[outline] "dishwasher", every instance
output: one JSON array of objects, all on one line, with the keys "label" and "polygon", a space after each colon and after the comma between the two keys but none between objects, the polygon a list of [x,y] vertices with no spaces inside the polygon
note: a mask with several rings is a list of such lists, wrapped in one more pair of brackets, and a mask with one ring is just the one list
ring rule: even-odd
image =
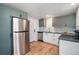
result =
[{"label": "dishwasher", "polygon": [[43,32],[38,32],[38,41],[44,42],[43,41]]}]

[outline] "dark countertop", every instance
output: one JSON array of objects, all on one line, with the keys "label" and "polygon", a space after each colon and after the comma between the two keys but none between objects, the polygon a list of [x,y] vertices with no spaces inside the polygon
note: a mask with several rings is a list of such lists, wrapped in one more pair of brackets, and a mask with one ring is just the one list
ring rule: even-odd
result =
[{"label": "dark countertop", "polygon": [[75,42],[79,43],[79,39],[75,38],[75,36],[73,35],[62,35],[58,38],[61,40],[65,40],[68,41]]},{"label": "dark countertop", "polygon": [[36,31],[39,33],[43,33],[43,31]]},{"label": "dark countertop", "polygon": [[63,32],[53,32],[41,31],[36,31],[39,33],[50,33],[57,34],[61,34],[61,37],[60,35],[59,40],[64,40],[68,41],[75,42],[79,43],[79,39],[77,39],[76,40],[75,35],[64,35]]}]

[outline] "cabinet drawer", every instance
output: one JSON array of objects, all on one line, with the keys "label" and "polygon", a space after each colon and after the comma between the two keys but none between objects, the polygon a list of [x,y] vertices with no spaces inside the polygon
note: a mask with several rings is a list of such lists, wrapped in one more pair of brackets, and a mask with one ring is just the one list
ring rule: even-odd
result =
[{"label": "cabinet drawer", "polygon": [[58,45],[58,41],[59,35],[56,35],[51,33],[45,34],[44,32],[43,39],[44,41],[52,44]]}]

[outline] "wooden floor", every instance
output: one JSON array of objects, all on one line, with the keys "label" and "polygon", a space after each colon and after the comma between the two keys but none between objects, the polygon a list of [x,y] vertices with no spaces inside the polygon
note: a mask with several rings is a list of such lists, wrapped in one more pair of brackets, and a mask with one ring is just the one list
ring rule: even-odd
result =
[{"label": "wooden floor", "polygon": [[37,42],[32,42],[30,45],[30,52],[29,52],[25,55],[58,55],[59,51],[58,48],[59,47],[51,44],[50,44],[42,42],[36,41]]}]

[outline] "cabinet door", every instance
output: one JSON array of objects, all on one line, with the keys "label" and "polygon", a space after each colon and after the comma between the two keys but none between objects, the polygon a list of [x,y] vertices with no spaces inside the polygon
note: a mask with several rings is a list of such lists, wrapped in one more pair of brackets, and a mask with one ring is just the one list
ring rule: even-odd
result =
[{"label": "cabinet door", "polygon": [[43,33],[43,38],[44,42],[45,42],[53,44],[52,35],[51,33]]},{"label": "cabinet door", "polygon": [[39,27],[44,27],[45,26],[45,22],[44,19],[40,19],[39,22]]},{"label": "cabinet door", "polygon": [[53,44],[58,45],[59,41],[58,43],[59,39],[59,36],[62,34],[53,34],[53,35],[52,39],[53,37],[52,41],[53,39]]},{"label": "cabinet door", "polygon": [[48,33],[47,34],[45,33],[44,32],[43,39],[45,42],[53,44],[58,45],[58,38],[54,35],[56,34]]},{"label": "cabinet door", "polygon": [[52,41],[53,39],[53,44],[58,45],[58,39],[56,35],[57,34],[53,34]]}]

